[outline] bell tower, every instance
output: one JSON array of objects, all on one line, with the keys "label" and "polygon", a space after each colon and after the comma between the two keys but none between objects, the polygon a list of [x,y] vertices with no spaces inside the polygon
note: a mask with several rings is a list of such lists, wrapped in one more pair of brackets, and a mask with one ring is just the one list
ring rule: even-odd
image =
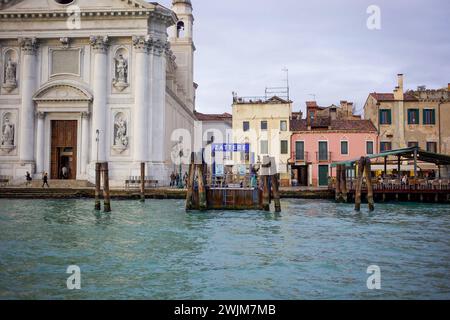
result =
[{"label": "bell tower", "polygon": [[193,29],[194,17],[192,13],[193,10],[191,0],[172,0],[172,10],[174,11],[178,18],[177,24],[169,28],[169,41],[171,45],[171,50],[173,51],[176,58],[177,68],[176,78],[180,88],[181,93],[180,96],[185,96],[184,100],[189,109],[193,111],[195,107],[195,86],[193,77],[194,69],[194,58],[195,46],[193,40]]}]

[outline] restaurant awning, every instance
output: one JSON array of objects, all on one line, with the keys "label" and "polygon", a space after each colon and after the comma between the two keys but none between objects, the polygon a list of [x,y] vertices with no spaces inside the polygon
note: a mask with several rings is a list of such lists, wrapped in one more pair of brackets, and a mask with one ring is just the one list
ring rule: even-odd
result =
[{"label": "restaurant awning", "polygon": [[[377,154],[366,156],[371,159],[384,158],[388,159],[396,156],[397,160],[399,157],[405,159],[414,160],[414,154],[417,153],[417,162],[433,163],[437,165],[450,165],[450,156],[442,154],[438,154],[429,152],[423,150],[418,147],[409,147],[411,148],[406,148],[388,151]],[[360,159],[356,159],[354,160],[339,162],[335,162],[330,165],[335,168],[337,165],[354,166]]]}]

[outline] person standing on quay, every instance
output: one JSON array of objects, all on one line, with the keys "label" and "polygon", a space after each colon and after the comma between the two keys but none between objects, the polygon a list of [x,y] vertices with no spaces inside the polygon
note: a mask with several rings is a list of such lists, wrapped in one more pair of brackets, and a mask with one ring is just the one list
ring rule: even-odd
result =
[{"label": "person standing on quay", "polygon": [[27,170],[26,175],[26,186],[30,186],[32,181],[32,179],[31,175]]},{"label": "person standing on quay", "polygon": [[43,189],[46,184],[48,188],[50,188],[48,182],[48,174],[49,173],[45,172],[42,179],[43,181],[42,187]]}]

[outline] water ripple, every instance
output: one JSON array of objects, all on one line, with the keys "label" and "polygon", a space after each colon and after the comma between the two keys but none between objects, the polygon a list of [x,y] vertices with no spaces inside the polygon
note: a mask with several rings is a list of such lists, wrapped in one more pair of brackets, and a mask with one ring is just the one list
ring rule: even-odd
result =
[{"label": "water ripple", "polygon": [[[355,212],[351,205],[339,204],[329,201],[301,200],[283,200],[283,210],[281,215],[256,211],[196,212],[186,214],[183,209],[184,201],[150,200],[143,204],[136,201],[114,201],[111,215],[93,211],[93,200],[0,200],[0,299],[384,299],[450,299],[450,235],[450,205],[402,204],[377,204],[375,213]],[[66,289],[66,267],[73,264],[80,266],[82,273],[82,290],[74,292]],[[382,271],[382,290],[372,291],[366,288],[367,267],[373,264],[380,266]]]}]

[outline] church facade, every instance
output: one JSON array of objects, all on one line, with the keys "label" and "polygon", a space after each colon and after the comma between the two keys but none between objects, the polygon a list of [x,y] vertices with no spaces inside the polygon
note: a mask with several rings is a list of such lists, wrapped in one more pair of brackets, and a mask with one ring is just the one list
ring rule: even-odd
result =
[{"label": "church facade", "polygon": [[[0,149],[0,175],[10,176],[16,184],[22,182],[27,171],[40,179],[42,172],[48,172],[51,179],[61,179],[62,168],[67,167],[69,179],[94,181],[96,161],[109,162],[111,185],[121,185],[130,176],[139,176],[141,162],[145,162],[147,175],[165,185],[173,167],[171,154],[176,142],[172,141],[172,131],[183,128],[193,135],[196,85],[193,81],[193,68],[194,56],[192,3],[188,0],[174,0],[170,9],[156,3],[137,0],[0,0],[0,118],[1,130]],[[191,150],[184,150],[187,156]]]}]

